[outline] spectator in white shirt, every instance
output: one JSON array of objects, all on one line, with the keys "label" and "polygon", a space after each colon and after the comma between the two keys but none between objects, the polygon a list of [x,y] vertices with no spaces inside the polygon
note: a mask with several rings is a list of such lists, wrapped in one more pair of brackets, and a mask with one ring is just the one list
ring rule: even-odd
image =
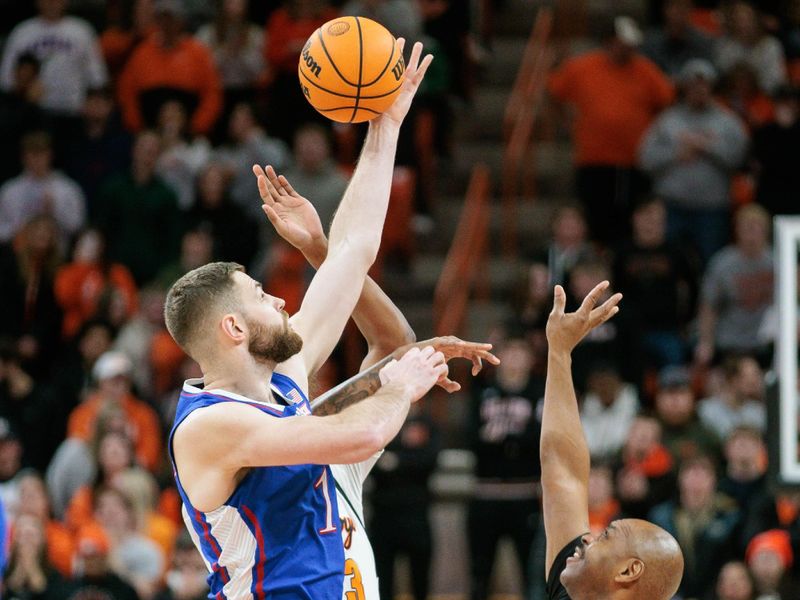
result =
[{"label": "spectator in white shirt", "polygon": [[52,216],[58,226],[62,245],[66,245],[71,237],[83,226],[86,220],[86,201],[80,187],[72,180],[52,168],[52,151],[50,135],[43,132],[33,132],[24,136],[21,143],[23,171],[20,175],[7,181],[0,189],[0,243],[9,242],[33,217],[44,214]]},{"label": "spectator in white shirt", "polygon": [[14,86],[14,70],[19,56],[26,53],[33,54],[41,63],[41,81],[44,88],[40,103],[42,107],[54,113],[75,116],[79,116],[84,104],[86,93],[89,89],[105,86],[108,78],[106,69],[95,32],[87,22],[79,18],[64,15],[68,0],[36,0],[40,15],[22,22],[11,31],[0,64],[0,87],[9,92]]}]

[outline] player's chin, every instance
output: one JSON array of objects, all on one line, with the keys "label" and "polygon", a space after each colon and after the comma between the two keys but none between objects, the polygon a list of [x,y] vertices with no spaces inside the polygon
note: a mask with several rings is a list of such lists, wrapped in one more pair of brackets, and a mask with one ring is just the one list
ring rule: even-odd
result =
[{"label": "player's chin", "polygon": [[580,575],[584,568],[586,559],[577,557],[571,556],[566,559],[565,567],[562,572],[560,578],[561,582],[566,586],[572,581],[580,577]]}]

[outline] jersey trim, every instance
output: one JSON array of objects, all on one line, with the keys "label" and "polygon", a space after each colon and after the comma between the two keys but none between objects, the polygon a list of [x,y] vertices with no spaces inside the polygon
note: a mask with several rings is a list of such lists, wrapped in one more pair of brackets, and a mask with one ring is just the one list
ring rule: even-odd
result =
[{"label": "jersey trim", "polygon": [[264,582],[265,578],[264,571],[264,565],[266,561],[266,552],[263,534],[257,518],[253,512],[249,507],[242,505],[241,511],[255,535],[259,559],[254,567],[254,575],[251,590],[257,600],[264,600],[265,596],[264,591]]},{"label": "jersey trim", "polygon": [[347,495],[336,479],[337,478],[333,477],[336,490],[339,492],[344,499],[363,528],[366,529],[365,525],[358,511],[357,511]]}]

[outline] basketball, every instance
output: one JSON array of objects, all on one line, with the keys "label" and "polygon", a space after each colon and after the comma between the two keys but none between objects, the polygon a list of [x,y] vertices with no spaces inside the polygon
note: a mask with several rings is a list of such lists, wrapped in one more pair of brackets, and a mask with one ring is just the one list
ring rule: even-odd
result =
[{"label": "basketball", "polygon": [[361,122],[375,118],[391,106],[400,90],[405,75],[405,65],[402,53],[397,49],[395,37],[384,27],[375,21],[362,17],[341,17],[325,23],[311,35],[305,44],[300,56],[298,72],[301,87],[306,98],[317,111],[334,121],[350,123]]}]

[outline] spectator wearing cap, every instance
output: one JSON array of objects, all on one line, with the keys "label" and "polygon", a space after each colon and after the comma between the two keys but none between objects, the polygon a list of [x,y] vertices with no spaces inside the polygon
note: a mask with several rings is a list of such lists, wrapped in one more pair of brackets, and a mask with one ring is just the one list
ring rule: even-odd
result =
[{"label": "spectator wearing cap", "polygon": [[663,432],[663,443],[677,462],[701,454],[717,457],[719,453],[719,438],[699,420],[696,413],[695,398],[687,368],[678,366],[665,367],[658,375],[658,389],[655,399],[656,416],[661,424]]},{"label": "spectator wearing cap", "polygon": [[797,214],[800,210],[800,205],[796,200],[796,194],[800,187],[800,159],[796,150],[800,147],[800,106],[797,89],[782,87],[775,97],[774,120],[755,131],[753,137],[753,155],[758,165],[758,173],[756,201],[773,215],[784,214]]},{"label": "spectator wearing cap", "polygon": [[642,35],[635,22],[627,17],[616,17],[604,35],[605,47],[568,60],[549,77],[549,91],[557,101],[574,106],[577,112],[573,134],[576,153],[575,157],[578,196],[583,204],[594,239],[606,243],[620,239],[627,230],[633,200],[643,189],[642,177],[636,169],[636,152],[643,135],[655,117],[672,102],[674,94],[672,84],[656,65],[635,50],[642,40]]},{"label": "spectator wearing cap", "polygon": [[668,211],[668,236],[675,240],[688,240],[698,250],[703,261],[708,261],[712,254],[724,246],[728,238],[728,222],[730,215],[730,199],[729,190],[733,173],[743,160],[747,147],[747,134],[741,122],[713,99],[712,89],[717,77],[714,68],[708,61],[696,59],[688,62],[681,71],[680,80],[682,95],[680,102],[663,113],[653,124],[644,137],[639,152],[641,167],[652,176],[654,193],[664,200]]},{"label": "spectator wearing cap", "polygon": [[717,573],[724,563],[735,556],[735,538],[741,517],[734,502],[729,498],[716,492],[717,477],[714,464],[708,456],[696,456],[681,463],[678,475],[678,500],[670,500],[653,508],[648,519],[672,534],[680,544],[684,558],[684,575],[679,591],[679,596],[685,598],[703,598],[713,585],[711,574]]},{"label": "spectator wearing cap", "polygon": [[698,58],[712,61],[714,45],[712,39],[693,25],[691,20],[693,5],[692,0],[667,0],[663,6],[663,13],[664,23],[660,28],[650,31],[645,37],[642,49],[643,54],[649,58],[661,68],[670,78],[676,78],[685,64],[689,60]]},{"label": "spectator wearing cap", "polygon": [[37,0],[39,16],[23,21],[12,30],[6,43],[0,65],[0,87],[9,92],[14,86],[14,72],[19,56],[28,53],[32,53],[41,64],[41,82],[43,90],[39,104],[49,112],[59,116],[78,117],[83,107],[87,90],[107,85],[107,73],[96,36],[89,23],[80,18],[64,15],[68,0]]},{"label": "spectator wearing cap", "polygon": [[754,580],[756,592],[756,600],[789,600],[797,597],[796,587],[793,583],[790,576],[790,569],[794,561],[794,557],[789,534],[783,530],[774,529],[756,535],[748,545],[746,553],[746,561]]},{"label": "spectator wearing cap", "polygon": [[93,597],[88,594],[104,594],[100,597],[109,596],[115,600],[140,600],[136,590],[111,569],[109,555],[111,548],[109,537],[100,525],[93,523],[84,527],[78,532],[76,540],[75,571],[77,575],[74,579],[72,585],[72,595],[64,596],[70,598]]},{"label": "spectator wearing cap", "polygon": [[67,435],[71,438],[77,438],[88,442],[94,438],[98,418],[101,412],[117,410],[121,411],[128,426],[130,437],[134,445],[136,459],[140,465],[152,471],[157,467],[161,456],[161,430],[157,415],[153,409],[132,394],[130,378],[132,365],[128,357],[119,352],[109,351],[98,359],[93,368],[93,374],[98,386],[97,392],[90,396],[70,414],[68,424]]},{"label": "spectator wearing cap", "polygon": [[9,243],[33,217],[41,215],[52,216],[58,227],[61,244],[64,249],[70,239],[86,222],[86,200],[79,186],[72,180],[60,172],[53,169],[53,159],[52,140],[49,134],[42,132],[31,132],[23,137],[21,143],[22,173],[4,183],[0,190],[0,243]]},{"label": "spectator wearing cap", "polygon": [[185,10],[179,0],[158,0],[155,6],[158,31],[143,41],[133,53],[120,77],[118,91],[124,122],[129,129],[136,132],[155,123],[161,106],[167,100],[176,99],[191,107],[189,121],[192,134],[209,134],[222,110],[222,92],[220,79],[210,51],[205,45],[184,33],[183,24]]},{"label": "spectator wearing cap", "polygon": [[723,364],[724,384],[718,394],[701,401],[698,408],[699,415],[703,423],[717,434],[719,438],[724,440],[738,427],[749,427],[766,434],[766,408],[764,398],[764,374],[758,362],[750,356],[728,358]]},{"label": "spectator wearing cap", "polygon": [[623,381],[616,366],[611,363],[606,362],[593,365],[589,371],[587,392],[584,398],[580,416],[590,454],[594,460],[607,460],[615,456],[623,446],[639,408],[639,401],[635,387]]},{"label": "spectator wearing cap", "polygon": [[620,244],[614,254],[613,275],[617,291],[623,293],[629,304],[626,308],[638,312],[642,338],[648,366],[661,367],[683,364],[687,357],[687,345],[683,335],[684,330],[692,316],[697,293],[699,275],[695,260],[678,244],[667,239],[667,212],[663,201],[656,197],[650,197],[636,205],[632,217],[632,238]]},{"label": "spectator wearing cap", "polygon": [[739,209],[734,217],[735,243],[727,246],[714,255],[708,266],[702,282],[700,305],[698,315],[698,341],[695,351],[695,361],[701,365],[708,365],[715,355],[727,356],[750,354],[766,360],[769,356],[769,350],[758,335],[761,322],[773,302],[774,258],[769,238],[770,232],[770,217],[766,210],[756,204],[748,204]]},{"label": "spectator wearing cap", "polygon": [[747,62],[758,76],[760,86],[765,92],[772,94],[786,82],[787,77],[784,51],[779,40],[764,31],[759,12],[749,1],[738,0],[731,5],[727,13],[725,34],[717,43],[715,62],[722,72],[726,73],[740,62]]}]

